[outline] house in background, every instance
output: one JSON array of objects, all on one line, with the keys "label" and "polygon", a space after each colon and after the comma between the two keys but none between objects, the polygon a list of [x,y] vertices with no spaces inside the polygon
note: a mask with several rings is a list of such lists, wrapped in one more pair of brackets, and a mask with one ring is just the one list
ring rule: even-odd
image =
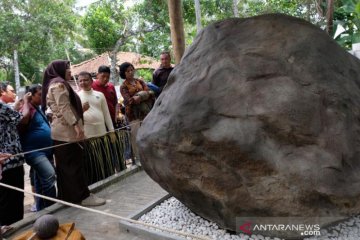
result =
[{"label": "house in background", "polygon": [[[117,52],[117,61],[116,65],[117,67],[117,71],[119,70],[119,66],[124,62],[129,62],[134,65],[135,69],[149,69],[152,71],[160,66],[160,61],[157,60],[151,57],[145,56],[137,53],[129,52]],[[71,68],[72,75],[77,79],[79,72],[85,71],[90,72],[95,79],[97,73],[98,67],[102,65],[110,66],[111,65],[110,61],[110,57],[108,53],[104,53],[102,54],[78,64],[72,65]],[[71,80],[71,85],[76,85],[76,83]],[[116,85],[119,83],[115,83]]]},{"label": "house in background", "polygon": [[[79,90],[77,79],[80,72],[85,71],[89,72],[95,79],[99,66],[104,65],[111,67],[110,57],[108,53],[104,53],[102,54],[78,64],[71,65],[71,70],[74,80],[69,81],[70,85],[74,88],[75,91]],[[136,70],[142,69],[146,69],[152,72],[160,66],[160,61],[157,60],[151,57],[145,56],[137,53],[129,52],[117,52],[117,61],[116,66],[117,74],[118,76],[119,66],[124,62],[129,62],[134,65]],[[120,96],[120,92],[119,87],[120,82],[118,81],[114,83],[118,98]],[[120,79],[119,75],[116,79]],[[141,77],[142,76],[136,76]]]}]

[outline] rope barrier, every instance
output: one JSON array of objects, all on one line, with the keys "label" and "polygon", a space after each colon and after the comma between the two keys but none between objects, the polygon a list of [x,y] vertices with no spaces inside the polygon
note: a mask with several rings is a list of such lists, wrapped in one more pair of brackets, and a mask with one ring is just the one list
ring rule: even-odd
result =
[{"label": "rope barrier", "polygon": [[[204,240],[208,240],[210,239],[204,236],[199,236],[192,234],[176,230],[150,224],[120,216],[102,211],[90,208],[85,207],[75,204],[61,200],[35,193],[29,192],[25,190],[9,185],[0,182],[0,186],[25,193],[34,196],[48,200],[68,206],[83,210],[100,214],[118,219],[132,223],[160,230],[171,233],[180,235],[186,237],[190,237],[194,239]],[[82,142],[87,141],[94,138],[84,139],[78,141],[72,142],[68,142],[61,144],[51,146],[20,153],[14,154],[8,157],[10,158],[23,155],[39,151],[55,148],[70,144]],[[112,131],[105,132],[107,133],[101,137],[108,135],[116,131],[127,128],[136,123],[132,123],[123,127],[115,129]]]},{"label": "rope barrier", "polygon": [[[19,153],[11,155],[8,158],[20,156],[27,154],[44,150],[51,149],[67,145],[75,143],[83,142],[96,138],[101,138],[99,137],[93,137],[95,138],[84,139],[77,141],[72,142],[68,142],[60,144],[54,145],[47,147],[36,149],[29,151]],[[106,134],[100,137],[103,137],[112,133],[119,130],[124,129],[130,126],[135,124],[136,123],[132,123],[120,128],[115,129],[112,131],[111,131],[106,132]]]},{"label": "rope barrier", "polygon": [[150,224],[146,223],[136,220],[109,213],[102,211],[86,207],[71,203],[61,200],[45,196],[40,194],[29,192],[25,190],[9,185],[0,182],[0,186],[1,186],[25,193],[34,196],[38,197],[68,206],[87,211],[115,218],[121,220],[140,225],[161,230],[167,232],[180,235],[186,237],[190,237],[194,239],[205,240],[210,240],[210,239],[204,236],[198,236],[193,234],[180,231]]}]

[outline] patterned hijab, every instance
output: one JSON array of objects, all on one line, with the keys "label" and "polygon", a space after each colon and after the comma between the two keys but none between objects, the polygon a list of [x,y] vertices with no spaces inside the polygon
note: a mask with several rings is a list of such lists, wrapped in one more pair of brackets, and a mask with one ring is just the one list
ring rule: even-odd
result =
[{"label": "patterned hijab", "polygon": [[43,79],[42,92],[42,110],[45,111],[46,109],[47,104],[46,99],[48,91],[50,84],[55,83],[60,83],[64,84],[67,89],[69,93],[70,102],[72,106],[76,111],[77,114],[79,118],[83,119],[83,111],[81,101],[79,97],[75,92],[70,85],[65,79],[66,69],[68,69],[70,65],[70,62],[65,60],[55,60],[48,65],[44,73]]}]

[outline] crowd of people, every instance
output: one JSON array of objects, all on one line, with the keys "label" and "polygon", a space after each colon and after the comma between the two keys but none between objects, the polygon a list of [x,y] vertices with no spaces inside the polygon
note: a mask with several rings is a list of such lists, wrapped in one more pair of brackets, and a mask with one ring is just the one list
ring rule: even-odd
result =
[{"label": "crowd of people", "polygon": [[[105,200],[91,193],[88,186],[93,183],[125,168],[124,159],[132,159],[133,163],[138,163],[139,157],[134,140],[139,126],[152,107],[156,98],[161,92],[172,69],[170,55],[167,51],[160,55],[161,65],[153,74],[153,81],[147,84],[142,80],[135,77],[135,68],[131,63],[125,62],[120,65],[120,77],[124,79],[120,89],[123,101],[118,102],[118,97],[113,84],[109,82],[111,72],[109,66],[99,66],[95,81],[89,72],[82,72],[77,76],[81,90],[74,90],[69,82],[72,78],[69,61],[57,60],[50,63],[45,70],[42,84],[31,85],[24,96],[16,101],[16,94],[14,89],[8,82],[0,82],[0,95],[0,183],[24,189],[24,169],[22,165],[26,162],[31,168],[35,192],[46,196],[85,206],[97,206],[105,204]],[[0,185],[0,225],[3,232],[8,226],[22,219],[24,212],[24,193]],[[51,201],[36,197],[36,209],[41,210],[54,203]],[[125,126],[125,131],[120,131],[117,126]]]}]

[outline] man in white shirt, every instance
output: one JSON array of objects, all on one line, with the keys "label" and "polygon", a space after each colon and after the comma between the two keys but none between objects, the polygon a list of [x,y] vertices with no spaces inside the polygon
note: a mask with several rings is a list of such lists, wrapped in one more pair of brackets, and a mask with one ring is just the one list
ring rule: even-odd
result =
[{"label": "man in white shirt", "polygon": [[92,83],[93,81],[90,73],[86,72],[81,72],[78,79],[80,86],[82,90],[78,94],[80,98],[83,105],[84,113],[84,132],[86,138],[97,137],[105,135],[107,131],[113,131],[114,129],[113,125],[105,97],[102,92],[94,91],[92,88]]},{"label": "man in white shirt", "polygon": [[78,92],[80,98],[83,106],[84,114],[83,112],[84,122],[84,130],[85,138],[90,139],[85,142],[85,167],[89,185],[112,175],[115,171],[115,166],[114,159],[116,157],[111,149],[113,148],[113,140],[114,134],[107,136],[105,136],[108,131],[114,131],[114,128],[105,97],[103,93],[92,89],[92,83],[93,81],[90,73],[84,71],[80,73],[78,78],[79,84],[82,90]]}]

